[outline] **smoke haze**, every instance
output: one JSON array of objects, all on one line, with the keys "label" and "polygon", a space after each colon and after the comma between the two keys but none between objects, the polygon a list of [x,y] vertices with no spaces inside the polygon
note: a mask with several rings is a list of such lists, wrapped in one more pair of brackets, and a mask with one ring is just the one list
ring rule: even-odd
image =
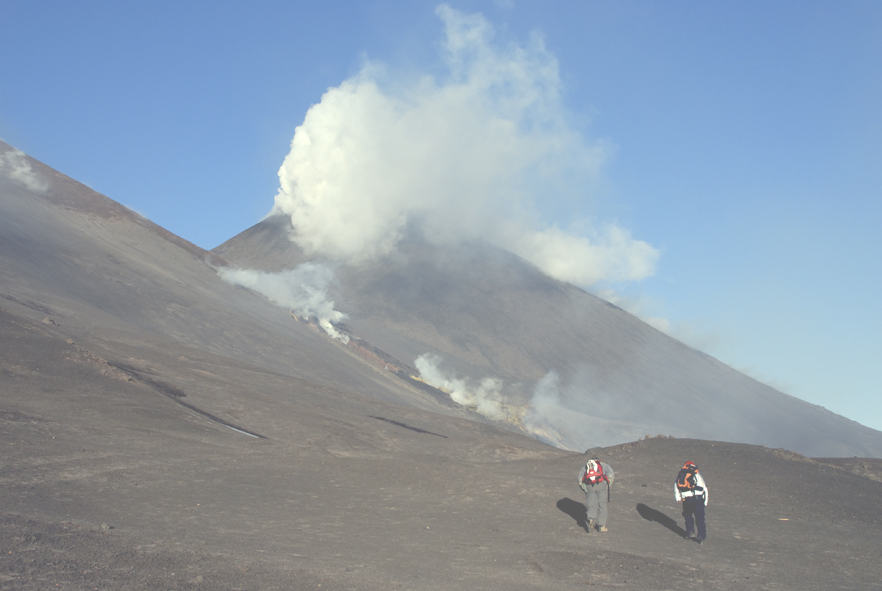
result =
[{"label": "smoke haze", "polygon": [[[426,353],[418,357],[414,364],[424,382],[449,394],[454,402],[472,409],[488,418],[519,425],[522,430],[539,440],[562,449],[582,451],[591,447],[608,446],[652,435],[655,411],[650,408],[639,411],[620,394],[608,391],[598,385],[587,368],[580,369],[564,383],[556,370],[549,371],[536,384],[529,402],[524,406],[512,402],[513,396],[506,391],[503,381],[492,376],[478,380],[457,376],[450,370],[442,368],[443,361],[439,356]],[[668,430],[669,435],[682,436],[685,432]]]},{"label": "smoke haze", "polygon": [[587,198],[586,191],[596,180],[609,150],[600,142],[588,143],[570,125],[560,97],[561,86],[556,59],[535,35],[525,47],[494,42],[495,30],[481,14],[466,15],[442,4],[436,11],[444,25],[443,59],[446,71],[443,76],[407,77],[375,63],[367,63],[357,75],[328,90],[295,131],[290,151],[279,171],[280,186],[272,213],[289,215],[295,229],[291,238],[308,253],[353,265],[392,253],[408,229],[417,228],[432,243],[482,239],[518,254],[555,278],[587,287],[599,281],[637,281],[653,273],[658,251],[615,224],[597,225],[583,219],[567,225],[588,230],[574,231],[541,221],[536,208],[561,196]]},{"label": "smoke haze", "polygon": [[560,379],[556,371],[551,370],[535,386],[534,393],[523,419],[522,426],[525,430],[539,439],[556,447],[565,448],[567,447],[557,425],[562,411],[565,412],[561,405],[561,394],[559,389]]},{"label": "smoke haze", "polygon": [[300,265],[294,269],[277,273],[267,273],[255,270],[222,268],[218,270],[219,275],[229,283],[249,288],[263,295],[273,302],[290,309],[297,315],[305,319],[314,319],[325,332],[333,338],[347,342],[350,338],[336,330],[333,325],[345,319],[347,315],[334,309],[334,302],[327,299],[327,288],[334,277],[333,271],[327,266],[308,262]]},{"label": "smoke haze", "polygon": [[46,181],[38,176],[32,169],[24,153],[16,149],[14,149],[0,155],[0,172],[6,175],[14,181],[31,191],[38,193],[45,193],[48,189],[49,185]]},{"label": "smoke haze", "polygon": [[491,419],[506,421],[517,418],[516,409],[505,403],[502,392],[503,382],[497,378],[489,377],[484,378],[476,383],[470,380],[456,377],[452,372],[441,368],[442,359],[436,355],[428,354],[423,354],[416,359],[414,364],[422,379],[430,385],[448,393],[453,401],[463,406],[474,408],[479,413]]},{"label": "smoke haze", "polygon": [[[581,451],[593,447],[601,447],[639,439],[646,435],[652,435],[653,411],[649,409],[638,409],[621,394],[608,391],[598,386],[588,370],[583,368],[564,383],[556,371],[550,371],[538,381],[521,423],[523,429],[538,439],[560,448]],[[682,432],[678,431],[674,435],[681,436]]]},{"label": "smoke haze", "polygon": [[587,371],[578,372],[565,385],[556,371],[551,370],[536,383],[529,403],[525,406],[512,403],[512,394],[506,392],[503,381],[495,377],[487,377],[477,380],[457,376],[450,370],[442,368],[443,361],[439,356],[427,353],[419,356],[414,364],[424,382],[449,394],[453,401],[491,419],[519,425],[522,430],[539,440],[562,449],[581,451],[590,447],[611,445],[637,439],[648,434],[647,424],[652,422],[650,417],[622,417],[622,411],[633,416],[633,408],[626,409],[616,395],[603,392],[592,385]]}]

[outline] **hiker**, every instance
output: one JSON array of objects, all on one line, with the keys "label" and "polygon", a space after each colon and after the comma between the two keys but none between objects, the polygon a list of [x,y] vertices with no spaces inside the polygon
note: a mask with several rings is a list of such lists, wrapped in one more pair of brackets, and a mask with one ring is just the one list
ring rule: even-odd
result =
[{"label": "hiker", "polygon": [[[707,486],[695,463],[688,460],[679,471],[674,487],[676,501],[683,503],[682,513],[685,519],[686,536],[700,544],[706,539],[705,508],[708,502],[708,491]],[[697,524],[697,536],[695,528]]]},{"label": "hiker", "polygon": [[586,494],[587,518],[587,525],[589,533],[594,529],[603,533],[608,531],[606,525],[608,514],[607,505],[610,493],[610,487],[614,480],[614,470],[606,463],[601,461],[595,457],[588,461],[579,473],[579,485]]}]

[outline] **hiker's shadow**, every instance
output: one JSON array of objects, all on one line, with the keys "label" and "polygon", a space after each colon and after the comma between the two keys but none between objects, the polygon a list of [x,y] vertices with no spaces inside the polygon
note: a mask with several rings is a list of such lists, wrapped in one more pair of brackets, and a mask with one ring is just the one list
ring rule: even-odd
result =
[{"label": "hiker's shadow", "polygon": [[557,502],[557,508],[574,519],[579,526],[583,528],[586,532],[590,531],[588,527],[587,518],[587,509],[584,504],[568,498],[563,498]]},{"label": "hiker's shadow", "polygon": [[649,521],[658,523],[685,539],[687,536],[686,531],[678,525],[676,521],[661,512],[639,502],[636,507],[638,513],[645,519]]}]

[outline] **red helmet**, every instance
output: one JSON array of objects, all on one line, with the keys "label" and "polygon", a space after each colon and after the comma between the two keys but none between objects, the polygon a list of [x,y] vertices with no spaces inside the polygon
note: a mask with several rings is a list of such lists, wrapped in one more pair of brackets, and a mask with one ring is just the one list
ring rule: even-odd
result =
[{"label": "red helmet", "polygon": [[687,461],[683,466],[683,469],[690,469],[697,470],[697,467],[695,463],[691,461]]}]

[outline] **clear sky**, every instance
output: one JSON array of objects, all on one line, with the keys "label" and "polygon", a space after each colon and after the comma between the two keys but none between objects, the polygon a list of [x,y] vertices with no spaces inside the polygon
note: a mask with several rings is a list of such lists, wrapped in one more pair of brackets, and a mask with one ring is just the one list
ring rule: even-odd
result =
[{"label": "clear sky", "polygon": [[[519,226],[493,226],[497,242],[544,244],[563,235],[570,245],[626,245],[627,269],[558,273],[619,303],[684,341],[773,386],[869,426],[882,430],[882,9],[878,1],[639,2],[635,1],[448,1],[449,11],[419,0],[208,2],[158,2],[0,0],[0,138],[204,248],[212,248],[260,220],[273,206],[285,162],[281,183],[306,185],[296,162],[318,163],[337,179],[342,193],[364,181],[351,166],[328,163],[329,155],[290,146],[297,127],[358,139],[354,130],[400,140],[385,161],[357,163],[370,170],[420,170],[420,162],[400,159],[429,145],[433,163],[464,147],[423,126],[450,113],[448,132],[481,141],[507,117],[516,123],[512,137],[481,147],[480,167],[516,161],[514,179],[527,188],[517,200]],[[503,176],[473,174],[455,179],[457,190],[495,193],[484,208],[506,208]],[[396,206],[390,216],[441,211],[427,201]],[[538,248],[522,255],[543,267],[557,251]],[[472,44],[466,57],[451,49],[462,38]],[[541,95],[523,108],[514,99],[534,91]],[[308,217],[302,202],[280,206]],[[470,208],[468,215],[486,222],[486,214]],[[490,86],[475,87],[508,67]],[[422,188],[401,181],[402,194]],[[471,93],[454,105],[457,88]],[[462,112],[470,104],[484,119]],[[385,125],[377,113],[394,112]],[[610,227],[626,236],[616,243]],[[374,81],[382,91],[368,98]],[[574,173],[580,162],[591,174]],[[454,71],[463,58],[468,71]]]}]

